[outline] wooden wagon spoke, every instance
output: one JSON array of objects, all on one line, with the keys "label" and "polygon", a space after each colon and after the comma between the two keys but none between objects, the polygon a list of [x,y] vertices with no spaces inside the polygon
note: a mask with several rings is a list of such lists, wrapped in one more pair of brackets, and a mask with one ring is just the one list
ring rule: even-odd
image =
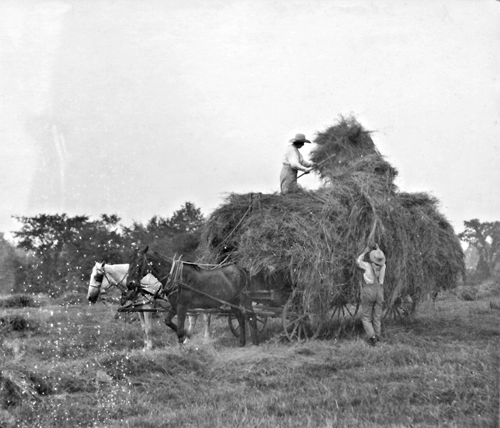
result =
[{"label": "wooden wagon spoke", "polygon": [[356,308],[354,312],[354,316],[358,313],[360,306],[360,301],[357,301],[356,306]]},{"label": "wooden wagon spoke", "polygon": [[[239,337],[239,323],[237,319],[233,313],[228,313],[228,324],[232,333],[235,337]],[[266,327],[268,317],[264,315],[261,315],[256,312],[257,330],[257,334],[260,335],[262,334]],[[247,332],[249,335],[250,329],[246,329]]]},{"label": "wooden wagon spoke", "polygon": [[313,329],[309,313],[305,310],[300,300],[300,296],[296,295],[292,295],[286,303],[283,309],[282,316],[282,322],[285,334],[288,340],[307,340],[318,336],[322,325],[317,326],[316,330]]},{"label": "wooden wagon spoke", "polygon": [[344,304],[343,309],[345,308],[345,309],[349,314],[352,318],[353,314],[352,314],[346,304],[345,306]]},{"label": "wooden wagon spoke", "polygon": [[312,338],[312,340],[316,340],[321,332],[323,327],[323,323],[319,323],[316,328],[316,330],[313,335]]},{"label": "wooden wagon spoke", "polygon": [[331,319],[332,321],[339,308],[337,307],[339,306],[334,306],[334,307],[331,317]]},{"label": "wooden wagon spoke", "polygon": [[289,337],[293,338],[295,337],[299,337],[300,333],[300,324],[295,324],[293,329],[289,336]]},{"label": "wooden wagon spoke", "polygon": [[297,337],[298,341],[305,340],[303,339],[308,336],[305,335],[305,330],[303,325],[299,325]]}]

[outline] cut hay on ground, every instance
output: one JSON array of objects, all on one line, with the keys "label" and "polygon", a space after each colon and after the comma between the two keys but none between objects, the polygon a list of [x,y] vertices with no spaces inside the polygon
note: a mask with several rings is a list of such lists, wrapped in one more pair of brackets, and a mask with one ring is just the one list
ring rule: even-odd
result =
[{"label": "cut hay on ground", "polygon": [[318,191],[302,191],[284,196],[280,194],[230,194],[225,202],[209,216],[202,235],[201,256],[204,261],[213,263],[230,260],[250,270],[251,275],[262,274],[272,281],[275,274],[287,277],[292,287],[301,292],[306,304],[314,305],[316,314],[326,316],[331,306],[359,302],[360,284],[363,272],[356,267],[355,260],[370,240],[378,243],[387,256],[387,272],[384,286],[386,302],[392,306],[398,296],[410,296],[417,303],[434,290],[453,288],[464,269],[462,249],[452,227],[438,209],[438,201],[428,194],[399,192],[394,182],[398,172],[378,153],[369,134],[353,119],[341,119],[339,124],[319,134],[311,158],[319,165],[318,170],[325,183]]}]

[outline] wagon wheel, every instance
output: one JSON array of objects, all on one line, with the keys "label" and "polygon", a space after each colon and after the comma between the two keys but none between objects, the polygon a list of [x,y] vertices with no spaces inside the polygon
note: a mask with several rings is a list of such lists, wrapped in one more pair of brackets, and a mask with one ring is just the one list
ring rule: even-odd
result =
[{"label": "wagon wheel", "polygon": [[[229,327],[234,336],[238,338],[239,336],[239,322],[235,316],[232,312],[228,314],[228,321]],[[267,317],[255,314],[257,322],[257,334],[259,337],[265,329],[267,322]],[[250,330],[250,326],[246,331],[249,332]]]},{"label": "wagon wheel", "polygon": [[288,340],[291,341],[297,340],[299,341],[317,338],[322,327],[321,323],[314,328],[310,315],[308,314],[303,305],[299,294],[294,294],[289,298],[284,307],[282,313],[282,322],[285,334]]},{"label": "wagon wheel", "polygon": [[396,320],[398,317],[400,321],[404,321],[408,319],[410,317],[409,313],[404,309],[406,308],[398,307],[396,304],[392,306],[384,309],[382,317],[382,319],[390,318]]},{"label": "wagon wheel", "polygon": [[344,317],[348,314],[351,318],[355,318],[359,310],[360,306],[360,302],[358,301],[357,301],[355,306],[353,309],[349,309],[349,307],[347,303],[342,303],[337,305],[333,305],[333,310],[331,314],[330,319],[333,320],[336,314],[339,318]]}]

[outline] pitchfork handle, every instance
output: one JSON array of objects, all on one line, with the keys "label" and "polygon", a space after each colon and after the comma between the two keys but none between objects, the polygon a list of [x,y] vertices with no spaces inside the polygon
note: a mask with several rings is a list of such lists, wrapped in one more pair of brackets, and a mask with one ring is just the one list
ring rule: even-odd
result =
[{"label": "pitchfork handle", "polygon": [[[313,168],[316,168],[331,158],[337,155],[334,153],[322,161],[317,164],[313,165]],[[297,176],[297,179],[303,176],[304,175],[308,174],[310,171],[309,172],[305,172]]]}]

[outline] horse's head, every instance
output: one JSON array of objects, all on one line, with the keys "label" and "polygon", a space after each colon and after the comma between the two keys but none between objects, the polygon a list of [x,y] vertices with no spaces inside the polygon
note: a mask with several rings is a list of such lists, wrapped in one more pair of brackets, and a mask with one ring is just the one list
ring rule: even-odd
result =
[{"label": "horse's head", "polygon": [[130,258],[129,265],[128,273],[127,288],[130,292],[127,294],[135,293],[135,295],[140,291],[141,287],[141,282],[143,278],[152,272],[152,265],[148,260],[146,254],[148,250],[148,245],[142,250],[137,249],[133,252]]},{"label": "horse's head", "polygon": [[101,292],[101,287],[103,282],[105,278],[104,262],[100,263],[96,262],[93,268],[91,273],[88,291],[87,298],[91,304],[96,302],[98,297]]}]

